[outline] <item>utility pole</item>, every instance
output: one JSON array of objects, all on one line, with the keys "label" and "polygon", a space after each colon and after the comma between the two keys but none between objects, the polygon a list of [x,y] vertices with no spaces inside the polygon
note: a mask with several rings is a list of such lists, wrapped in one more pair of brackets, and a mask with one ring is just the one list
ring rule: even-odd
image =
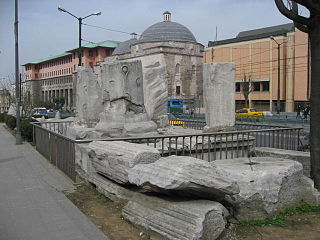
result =
[{"label": "utility pole", "polygon": [[20,127],[20,86],[19,81],[20,83],[19,74],[19,54],[18,49],[19,51],[18,38],[18,0],[15,0],[15,20],[14,24],[15,42],[15,84],[16,104],[16,145],[18,145],[22,144],[22,141]]},{"label": "utility pole", "polygon": [[288,40],[284,40],[282,43],[278,43],[273,36],[270,36],[270,39],[274,41],[277,45],[278,55],[278,73],[277,90],[277,113],[279,116],[281,108],[280,105],[280,46],[283,44],[288,42]]}]

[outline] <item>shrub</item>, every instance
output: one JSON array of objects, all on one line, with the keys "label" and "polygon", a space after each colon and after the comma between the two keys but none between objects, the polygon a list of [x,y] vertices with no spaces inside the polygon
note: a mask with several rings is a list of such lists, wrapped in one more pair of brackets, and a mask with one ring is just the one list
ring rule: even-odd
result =
[{"label": "shrub", "polygon": [[16,126],[16,117],[15,117],[11,115],[6,115],[5,118],[5,122],[8,127],[13,130]]},{"label": "shrub", "polygon": [[5,117],[8,115],[5,113],[0,113],[0,122],[4,123],[5,121]]},{"label": "shrub", "polygon": [[32,142],[33,140],[33,126],[29,123],[37,121],[31,118],[26,118],[21,121],[21,135],[23,138],[29,142]]}]

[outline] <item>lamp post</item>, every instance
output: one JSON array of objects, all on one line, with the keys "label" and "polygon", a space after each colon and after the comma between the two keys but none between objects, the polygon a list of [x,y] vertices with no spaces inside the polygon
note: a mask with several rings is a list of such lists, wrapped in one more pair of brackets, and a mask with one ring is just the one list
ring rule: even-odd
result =
[{"label": "lamp post", "polygon": [[15,91],[16,97],[15,95],[16,103],[16,145],[21,145],[22,143],[21,133],[20,126],[20,100],[19,73],[19,56],[18,33],[18,0],[15,0],[15,20],[14,24],[15,42]]},{"label": "lamp post", "polygon": [[67,13],[78,20],[79,24],[79,47],[78,52],[79,62],[78,66],[80,66],[82,65],[81,60],[82,56],[81,51],[81,42],[82,38],[81,37],[81,33],[82,21],[87,18],[91,16],[97,16],[101,15],[101,12],[97,12],[87,15],[89,16],[82,17],[78,17],[71,13],[65,9],[60,7],[58,7],[58,10],[62,12],[66,12]]},{"label": "lamp post", "polygon": [[273,36],[270,36],[270,39],[274,41],[277,45],[278,55],[278,74],[277,91],[277,114],[280,114],[280,46],[283,44],[288,42],[288,40],[284,40],[282,43],[278,43]]}]

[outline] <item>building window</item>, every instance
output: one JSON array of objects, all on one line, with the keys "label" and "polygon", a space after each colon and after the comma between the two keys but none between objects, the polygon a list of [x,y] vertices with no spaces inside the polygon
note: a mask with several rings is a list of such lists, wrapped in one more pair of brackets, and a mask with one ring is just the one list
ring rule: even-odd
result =
[{"label": "building window", "polygon": [[90,49],[89,52],[89,57],[94,57],[94,53],[92,49]]},{"label": "building window", "polygon": [[262,91],[269,91],[270,86],[269,88],[269,82],[265,81],[267,82],[262,82]]},{"label": "building window", "polygon": [[76,69],[76,65],[74,65],[74,72]]},{"label": "building window", "polygon": [[260,82],[253,82],[253,91],[259,92],[260,90]]},{"label": "building window", "polygon": [[240,82],[236,82],[235,85],[235,90],[236,92],[240,92]]},{"label": "building window", "polygon": [[93,68],[93,62],[89,62],[89,67],[92,68]]},{"label": "building window", "polygon": [[98,49],[96,49],[96,58],[98,55]]},{"label": "building window", "polygon": [[175,73],[178,74],[180,73],[180,65],[181,64],[177,63],[175,69]]},{"label": "building window", "polygon": [[179,95],[181,94],[181,86],[176,86],[176,94]]}]

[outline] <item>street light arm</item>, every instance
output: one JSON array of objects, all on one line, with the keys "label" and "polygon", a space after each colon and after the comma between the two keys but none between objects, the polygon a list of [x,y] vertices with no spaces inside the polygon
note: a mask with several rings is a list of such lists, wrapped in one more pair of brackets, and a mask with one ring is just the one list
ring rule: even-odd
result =
[{"label": "street light arm", "polygon": [[79,17],[78,17],[67,11],[64,11],[75,18],[79,20]]},{"label": "street light arm", "polygon": [[76,16],[63,8],[59,7],[58,6],[58,10],[62,12],[65,12],[77,19],[79,20],[79,17]]},{"label": "street light arm", "polygon": [[274,41],[278,46],[282,44],[280,44],[278,43],[272,35],[270,38],[270,39]]},{"label": "street light arm", "polygon": [[87,16],[82,18],[83,19],[85,19],[91,16],[96,15],[96,16],[101,15],[101,12],[96,12],[98,13],[93,13]]}]

